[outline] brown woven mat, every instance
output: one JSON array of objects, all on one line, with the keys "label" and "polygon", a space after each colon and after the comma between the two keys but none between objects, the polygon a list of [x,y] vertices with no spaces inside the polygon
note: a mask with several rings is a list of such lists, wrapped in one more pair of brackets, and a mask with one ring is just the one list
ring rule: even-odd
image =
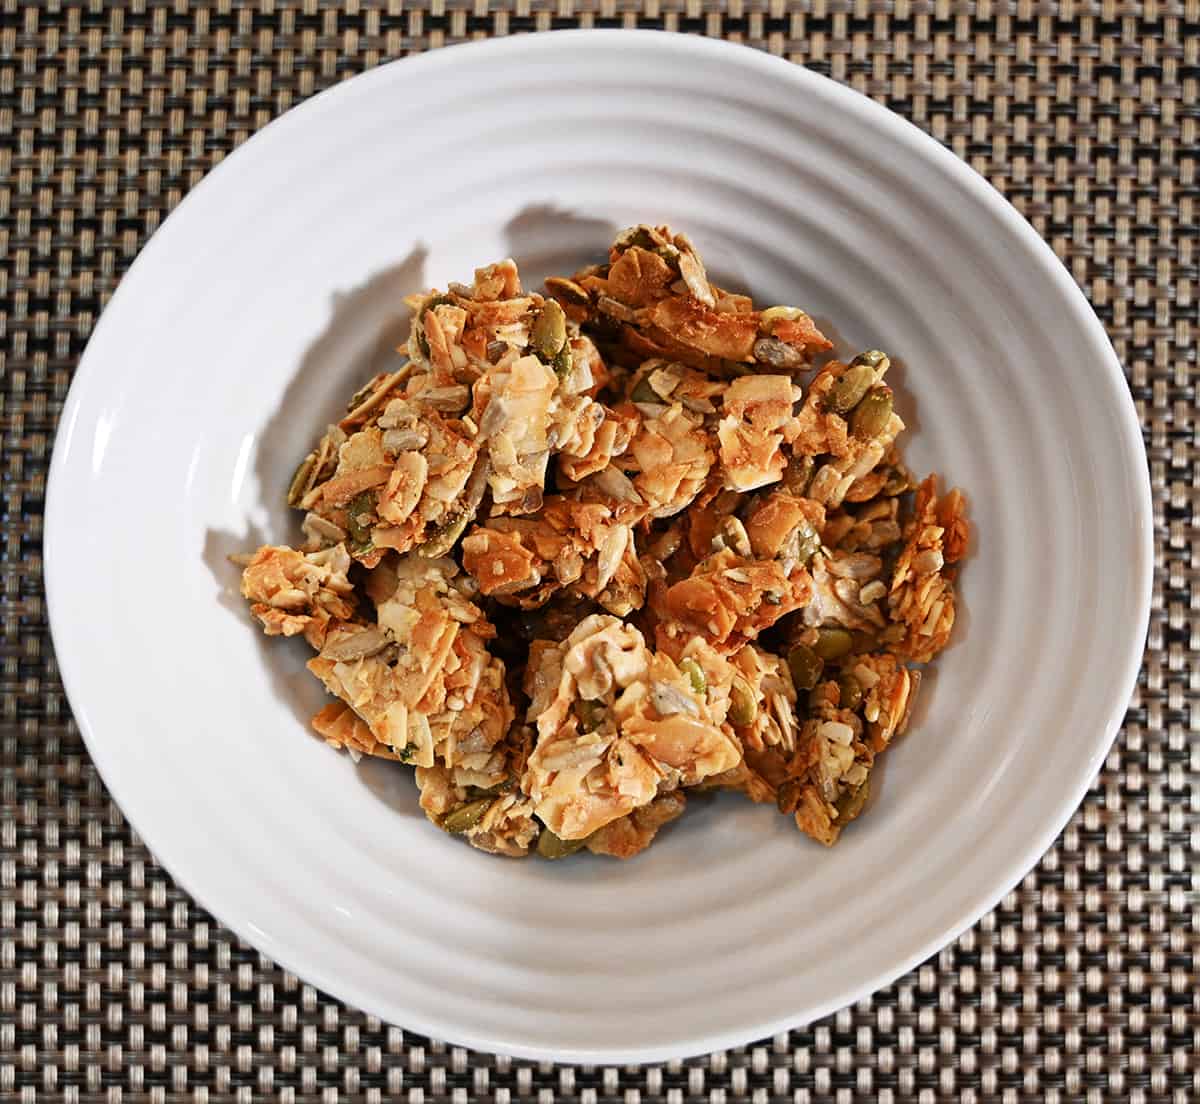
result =
[{"label": "brown woven mat", "polygon": [[[388,0],[387,4],[209,0],[0,3],[0,364],[3,440],[0,720],[0,1099],[334,1099],[404,1094],[409,1101],[659,1102],[753,1100],[1186,1100],[1200,1094],[1196,957],[1200,760],[1194,738],[1200,700],[1192,611],[1200,599],[1195,520],[1200,463],[1196,440],[1200,3],[874,0]],[[74,367],[101,308],[148,235],[212,165],[274,116],[312,93],[385,60],[467,38],[573,26],[643,26],[722,36],[791,57],[873,96],[934,134],[993,181],[1052,244],[1090,296],[1126,366],[1144,426],[1154,481],[1159,557],[1147,661],[1123,732],[1083,807],[1037,870],[959,942],[885,991],[811,1027],[702,1060],[625,1070],[541,1066],[455,1049],[383,1024],[320,994],[247,948],[178,890],[133,835],[92,767],[65,703],[47,633],[39,567],[43,488],[55,423]]]}]

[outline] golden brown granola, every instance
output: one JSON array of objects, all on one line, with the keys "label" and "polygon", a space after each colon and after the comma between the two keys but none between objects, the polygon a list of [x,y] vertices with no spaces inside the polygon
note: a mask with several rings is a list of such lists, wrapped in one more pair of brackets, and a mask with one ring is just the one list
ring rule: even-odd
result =
[{"label": "golden brown granola", "polygon": [[891,360],[875,349],[841,362],[808,314],[793,306],[756,307],[749,297],[714,285],[693,242],[663,226],[638,225],[618,235],[603,263],[547,280],[544,294],[524,289],[512,259],[477,269],[472,282],[411,295],[412,326],[396,369],[371,378],[301,462],[287,490],[288,503],[303,512],[301,549],[267,545],[243,559],[242,592],[267,635],[303,636],[315,653],[308,666],[335,698],[312,719],[313,729],[335,749],[413,764],[422,808],[437,826],[492,854],[560,858],[582,850],[624,858],[637,854],[684,811],[688,791],[732,790],[793,816],[800,830],[828,845],[867,807],[875,763],[905,729],[925,665],[947,645],[954,624],[956,575],[970,538],[961,492],[938,495],[936,475],[917,485],[896,448],[905,427],[887,378]]},{"label": "golden brown granola", "polygon": [[722,701],[715,686],[694,678],[686,657],[678,664],[666,653],[651,651],[638,629],[610,615],[591,615],[561,645],[538,640],[531,651],[524,685],[530,701],[527,717],[537,730],[537,740],[521,787],[533,798],[537,817],[561,839],[584,839],[609,823],[651,802],[659,792],[693,784],[735,766],[741,751],[725,720],[728,701]]},{"label": "golden brown granola", "polygon": [[263,546],[256,551],[242,573],[241,593],[250,604],[251,612],[262,625],[266,634],[290,636],[302,633],[313,647],[321,648],[331,623],[348,620],[355,611],[354,590],[347,577],[350,559],[344,547],[340,544],[328,549],[305,553],[285,547]]}]

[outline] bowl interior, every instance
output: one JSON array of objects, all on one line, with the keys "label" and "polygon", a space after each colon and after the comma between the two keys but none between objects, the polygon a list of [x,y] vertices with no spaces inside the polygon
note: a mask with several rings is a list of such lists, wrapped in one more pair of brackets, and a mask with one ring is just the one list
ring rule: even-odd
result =
[{"label": "bowl interior", "polygon": [[[321,987],[400,1024],[489,1049],[572,1060],[648,1060],[743,1042],[843,1005],[929,954],[993,903],[1047,847],[1099,765],[1131,686],[1148,606],[1148,491],[1128,397],[1101,329],[1067,276],[1002,200],[929,140],[848,91],[750,51],[660,35],[555,35],[454,50],[378,70],[288,114],[213,173],[155,236],[104,315],[74,387],[54,460],[46,555],[53,630],[72,705],[107,782],[140,833],[175,876],[242,936]],[[246,616],[227,554],[296,537],[296,519],[281,503],[293,467],[354,388],[394,358],[408,321],[400,298],[511,254],[528,283],[601,256],[615,229],[637,221],[666,221],[695,239],[716,279],[764,301],[804,305],[845,352],[877,346],[890,350],[910,465],[965,488],[975,531],[955,640],[924,687],[911,731],[887,756],[869,814],[826,852],[770,811],[730,797],[698,803],[636,861],[509,862],[482,855],[439,833],[421,816],[407,768],[335,755],[306,730],[324,692],[304,670],[305,646],[262,639]]]}]

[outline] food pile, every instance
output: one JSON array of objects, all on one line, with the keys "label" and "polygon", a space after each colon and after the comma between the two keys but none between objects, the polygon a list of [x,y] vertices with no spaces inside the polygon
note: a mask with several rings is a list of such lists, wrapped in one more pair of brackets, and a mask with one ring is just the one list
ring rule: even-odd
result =
[{"label": "food pile", "polygon": [[413,324],[402,365],[369,381],[299,465],[286,496],[304,514],[302,547],[265,546],[243,559],[242,592],[267,635],[303,636],[316,654],[307,665],[335,699],[313,718],[313,728],[332,746],[414,765],[421,806],[438,826],[491,853],[557,858],[582,849],[624,858],[640,852],[698,793],[731,789],[793,817],[800,830],[827,845],[866,807],[876,760],[905,728],[924,665],[946,645],[955,619],[954,575],[969,538],[961,493],[939,494],[935,475],[917,484],[895,449],[904,424],[894,409],[886,354],[870,350],[843,364],[808,315],[791,306],[756,309],[749,298],[713,285],[692,242],[667,228],[640,225],[618,235],[605,262],[545,283],[545,294],[525,291],[511,259],[477,270],[473,282],[412,297]]}]

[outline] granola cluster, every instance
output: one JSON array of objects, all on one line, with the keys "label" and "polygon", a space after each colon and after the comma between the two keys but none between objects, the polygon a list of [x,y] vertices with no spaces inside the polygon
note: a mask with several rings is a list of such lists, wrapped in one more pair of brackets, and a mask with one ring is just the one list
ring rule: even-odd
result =
[{"label": "granola cluster", "polygon": [[970,536],[959,491],[939,495],[934,475],[917,485],[895,449],[904,424],[894,408],[886,354],[868,350],[844,364],[808,315],[793,306],[756,309],[749,298],[713,285],[692,242],[667,228],[641,225],[618,236],[605,263],[546,281],[545,294],[525,291],[511,259],[477,270],[473,282],[411,297],[413,324],[400,367],[370,380],[299,465],[286,497],[304,515],[302,547],[265,546],[243,559],[242,592],[267,635],[302,636],[316,653],[307,665],[335,699],[313,718],[313,728],[335,748],[413,764],[423,810],[438,826],[491,853],[558,858],[583,849],[624,858],[642,851],[693,795],[730,789],[793,816],[799,829],[828,846],[867,805],[875,762],[906,726],[922,671],[949,640],[955,617],[955,576]]}]

